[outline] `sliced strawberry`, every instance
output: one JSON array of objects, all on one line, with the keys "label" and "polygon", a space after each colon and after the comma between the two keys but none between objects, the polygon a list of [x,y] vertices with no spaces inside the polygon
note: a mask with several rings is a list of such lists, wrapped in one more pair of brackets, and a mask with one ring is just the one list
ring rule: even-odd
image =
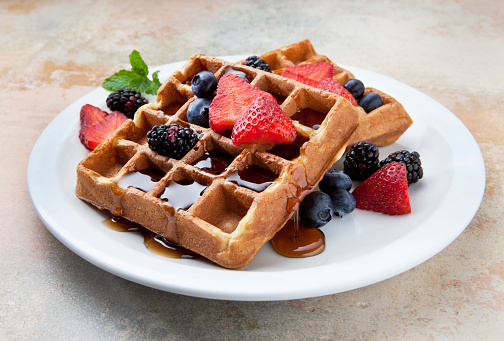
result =
[{"label": "sliced strawberry", "polygon": [[91,126],[97,124],[103,120],[108,114],[108,113],[95,106],[89,104],[85,104],[81,109],[80,114],[80,120],[81,126]]},{"label": "sliced strawberry", "polygon": [[295,127],[292,121],[282,110],[273,96],[269,93],[265,92],[261,92],[255,97],[245,113],[240,117],[233,128],[232,138],[233,144],[265,143],[286,143],[293,142],[296,137],[296,132]]},{"label": "sliced strawberry", "polygon": [[406,172],[406,166],[398,162],[393,162],[385,165],[356,187],[352,193],[356,200],[356,208],[366,210],[392,215],[397,215],[406,214],[411,212]]},{"label": "sliced strawberry", "polygon": [[221,132],[232,128],[238,119],[246,110],[254,98],[261,90],[256,87],[251,85],[235,74],[228,73],[221,77],[218,83],[216,95],[211,104],[209,110],[209,122],[212,129],[217,132]]},{"label": "sliced strawberry", "polygon": [[320,63],[308,64],[300,64],[288,67],[280,75],[300,82],[310,86],[317,87],[321,81],[327,78],[332,78],[334,74],[334,67],[331,63],[327,62],[318,62]]},{"label": "sliced strawberry", "polygon": [[354,106],[358,106],[358,104],[356,100],[351,93],[347,90],[340,84],[332,78],[328,78],[321,81],[318,86],[319,89],[339,95],[345,98],[351,102]]},{"label": "sliced strawberry", "polygon": [[81,126],[79,137],[82,144],[87,148],[91,150],[95,149],[99,144],[107,139],[122,123],[128,119],[122,112],[114,111],[106,116],[102,121],[98,123],[93,125],[89,125]]}]

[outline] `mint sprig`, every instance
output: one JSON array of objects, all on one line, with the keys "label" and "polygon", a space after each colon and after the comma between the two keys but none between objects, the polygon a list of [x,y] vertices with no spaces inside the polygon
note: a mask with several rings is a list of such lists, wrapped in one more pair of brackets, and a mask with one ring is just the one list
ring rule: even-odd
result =
[{"label": "mint sprig", "polygon": [[158,76],[159,71],[153,72],[151,81],[148,77],[148,69],[147,65],[141,57],[139,51],[133,50],[129,57],[132,68],[131,70],[121,70],[109,77],[105,79],[102,85],[103,88],[110,91],[114,91],[125,88],[133,89],[141,93],[144,93],[152,95],[156,95],[158,90],[161,85]]}]

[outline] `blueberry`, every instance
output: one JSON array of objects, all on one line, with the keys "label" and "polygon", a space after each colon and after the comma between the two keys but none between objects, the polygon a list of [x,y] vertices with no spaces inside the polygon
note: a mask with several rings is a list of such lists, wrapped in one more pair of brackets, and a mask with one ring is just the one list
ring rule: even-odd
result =
[{"label": "blueberry", "polygon": [[332,202],[330,196],[323,192],[315,191],[308,194],[301,203],[299,210],[299,214],[301,221],[305,226],[310,227],[319,227],[323,226],[328,223],[331,219],[333,214]]},{"label": "blueberry", "polygon": [[356,201],[354,197],[351,193],[346,190],[342,189],[336,189],[330,194],[331,202],[332,200],[334,214],[341,217],[346,214],[350,213],[354,210],[356,205]]},{"label": "blueberry", "polygon": [[225,74],[229,73],[234,74],[238,76],[244,80],[248,83],[249,83],[249,81],[246,74],[244,72],[237,70],[234,69],[230,67],[229,67],[225,70]]},{"label": "blueberry", "polygon": [[374,110],[383,105],[383,101],[382,97],[378,94],[374,92],[370,92],[366,94],[359,100],[358,104],[368,113]]},{"label": "blueberry", "polygon": [[203,98],[198,98],[191,102],[187,111],[187,121],[193,124],[208,128],[209,126],[209,108],[211,104],[211,100]]},{"label": "blueberry", "polygon": [[208,71],[202,71],[193,76],[191,83],[192,91],[197,97],[204,98],[208,98],[213,94],[217,87],[217,80],[214,74]]},{"label": "blueberry", "polygon": [[356,100],[358,100],[363,96],[365,89],[365,87],[361,80],[355,79],[350,79],[344,84],[344,88],[349,91]]},{"label": "blueberry", "polygon": [[342,171],[338,171],[331,169],[325,173],[322,179],[319,183],[320,190],[328,194],[329,194],[336,189],[343,189],[349,191],[352,186],[352,181],[350,177]]}]

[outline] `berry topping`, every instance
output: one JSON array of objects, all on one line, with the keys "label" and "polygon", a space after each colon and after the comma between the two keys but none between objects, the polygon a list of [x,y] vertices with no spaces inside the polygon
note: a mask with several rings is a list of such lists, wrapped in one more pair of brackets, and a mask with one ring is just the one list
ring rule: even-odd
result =
[{"label": "berry topping", "polygon": [[255,97],[247,110],[237,121],[233,129],[232,136],[232,140],[234,144],[265,143],[286,143],[293,142],[296,137],[296,129],[291,120],[282,110],[273,96],[269,93],[265,92],[261,92]]},{"label": "berry topping", "polygon": [[319,183],[320,190],[328,194],[332,192],[337,189],[342,189],[348,191],[352,188],[352,181],[349,175],[345,174],[343,171],[338,171],[331,169],[325,173],[323,177]]},{"label": "berry topping", "polygon": [[211,104],[210,100],[203,98],[198,98],[191,102],[187,111],[187,122],[198,125],[202,127],[209,128],[209,108]]},{"label": "berry topping", "polygon": [[356,99],[352,96],[352,94],[336,81],[331,78],[328,78],[321,81],[318,86],[319,89],[333,93],[334,93],[343,97],[350,101],[354,106],[358,106]]},{"label": "berry topping", "polygon": [[209,122],[212,129],[217,132],[221,132],[232,128],[240,116],[245,112],[256,95],[261,92],[261,90],[251,85],[235,74],[228,73],[222,76],[218,83],[216,96],[215,96],[209,109]]},{"label": "berry topping", "polygon": [[268,72],[272,72],[271,71],[270,65],[267,64],[264,59],[258,57],[254,55],[248,57],[245,62],[245,65]]},{"label": "berry topping", "polygon": [[191,83],[191,88],[194,95],[201,98],[206,98],[211,97],[216,89],[217,85],[217,80],[214,74],[208,71],[202,71],[193,76]]},{"label": "berry topping", "polygon": [[331,199],[329,195],[323,192],[315,191],[308,194],[301,203],[299,210],[299,216],[302,223],[307,227],[319,227],[323,226],[329,222],[332,218],[333,212],[333,205]]},{"label": "berry topping", "polygon": [[191,128],[184,128],[173,122],[172,124],[155,126],[147,133],[147,137],[148,144],[151,149],[159,154],[173,158],[180,159],[188,153],[192,149],[199,139],[199,135]]},{"label": "berry topping", "polygon": [[308,64],[300,64],[288,67],[282,72],[281,76],[295,80],[310,86],[317,87],[321,81],[327,78],[332,78],[334,74],[334,67],[331,63],[327,62],[318,62],[320,63]]},{"label": "berry topping", "polygon": [[333,211],[336,216],[341,216],[351,213],[355,209],[356,205],[356,201],[353,195],[349,191],[342,189],[337,189],[330,193],[330,197],[333,205]]},{"label": "berry topping", "polygon": [[130,89],[125,88],[116,91],[108,95],[106,100],[107,106],[110,110],[123,112],[127,117],[132,119],[137,109],[143,105],[149,103],[146,99],[142,97],[140,92]]},{"label": "berry topping", "polygon": [[367,178],[379,168],[379,150],[372,142],[359,142],[351,147],[351,150],[346,155],[344,162],[344,172],[350,176],[352,180],[361,181]]},{"label": "berry topping", "polygon": [[365,89],[363,82],[357,79],[350,79],[344,84],[344,88],[351,93],[353,97],[357,100],[358,100],[363,96]]},{"label": "berry topping", "polygon": [[370,92],[366,94],[359,100],[358,104],[368,113],[382,106],[383,104],[383,100],[381,96],[377,93],[373,92]]},{"label": "berry topping", "polygon": [[122,123],[128,119],[123,113],[116,111],[109,114],[94,106],[87,104],[81,108],[80,115],[81,127],[79,133],[79,137],[82,144],[89,150],[94,150],[99,144],[107,139]]},{"label": "berry topping", "polygon": [[400,150],[402,151],[397,151],[388,155],[389,156],[380,162],[380,167],[382,167],[389,163],[394,162],[400,162],[406,165],[408,186],[409,184],[418,182],[423,176],[423,169],[421,165],[421,162],[419,153],[415,151],[410,153],[411,152],[404,150]]},{"label": "berry topping", "polygon": [[381,168],[367,179],[357,186],[352,193],[356,200],[356,208],[391,215],[398,215],[410,213],[411,211],[406,173],[406,166],[402,163],[396,162],[392,162]]},{"label": "berry topping", "polygon": [[229,68],[226,68],[224,73],[226,74],[229,73],[237,75],[248,83],[249,83],[249,81],[246,74],[242,71],[236,70],[231,67],[227,67]]}]

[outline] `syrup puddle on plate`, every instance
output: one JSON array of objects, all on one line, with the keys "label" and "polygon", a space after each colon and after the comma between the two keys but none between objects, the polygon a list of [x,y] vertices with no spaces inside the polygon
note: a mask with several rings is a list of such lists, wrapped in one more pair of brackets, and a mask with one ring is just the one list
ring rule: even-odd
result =
[{"label": "syrup puddle on plate", "polygon": [[152,232],[138,224],[128,221],[130,220],[115,216],[113,216],[104,220],[104,224],[108,227],[116,231],[121,232],[140,233],[144,238],[144,243],[147,249],[154,253],[165,257],[174,258],[185,258],[187,259],[200,258],[201,256],[176,244],[170,242],[163,237]]}]

